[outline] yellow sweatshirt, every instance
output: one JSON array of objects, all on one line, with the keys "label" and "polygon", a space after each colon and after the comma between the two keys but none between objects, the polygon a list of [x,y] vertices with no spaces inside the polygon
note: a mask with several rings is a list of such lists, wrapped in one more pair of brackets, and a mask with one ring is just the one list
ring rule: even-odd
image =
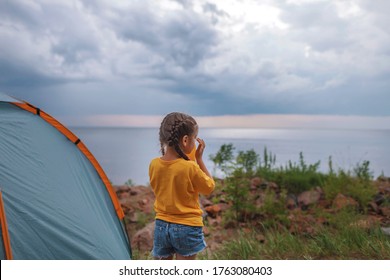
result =
[{"label": "yellow sweatshirt", "polygon": [[214,189],[215,185],[214,180],[206,175],[200,168],[196,162],[192,161],[187,161],[182,158],[170,161],[165,161],[160,158],[156,158],[151,161],[149,168],[150,183],[155,195],[155,200],[154,207],[156,214],[156,219],[160,219],[169,222],[193,226],[203,226],[202,213],[199,202],[199,194],[209,195]]}]

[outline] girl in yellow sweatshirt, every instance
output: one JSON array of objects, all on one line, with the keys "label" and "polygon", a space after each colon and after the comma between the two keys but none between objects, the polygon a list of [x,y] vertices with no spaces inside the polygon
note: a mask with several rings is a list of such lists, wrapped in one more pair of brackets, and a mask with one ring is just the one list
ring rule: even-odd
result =
[{"label": "girl in yellow sweatshirt", "polygon": [[[186,114],[174,112],[167,115],[162,121],[159,132],[162,156],[152,160],[149,167],[150,183],[156,197],[154,207],[156,214],[154,237],[153,256],[157,259],[172,259],[176,253],[176,259],[195,259],[197,254],[206,248],[206,244],[204,240],[202,212],[199,202],[199,194],[209,195],[214,189],[215,183],[204,163],[202,158],[206,143],[198,137],[198,126],[194,118]],[[196,162],[191,160],[188,155],[196,148],[196,141],[198,145],[195,154]]]}]

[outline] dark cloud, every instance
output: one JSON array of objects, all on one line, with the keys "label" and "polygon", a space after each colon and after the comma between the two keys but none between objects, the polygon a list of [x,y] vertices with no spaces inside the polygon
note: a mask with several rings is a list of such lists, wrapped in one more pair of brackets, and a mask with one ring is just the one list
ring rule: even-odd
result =
[{"label": "dark cloud", "polygon": [[390,66],[390,19],[387,15],[389,1],[376,1],[374,6],[369,0],[333,1],[260,1],[214,1],[210,0],[192,1],[111,1],[107,0],[89,1],[15,1],[0,1],[0,90],[35,102],[58,114],[163,114],[171,110],[187,111],[195,115],[208,115],[252,113],[286,113],[388,115]]},{"label": "dark cloud", "polygon": [[172,63],[185,69],[192,68],[199,64],[202,60],[212,55],[214,46],[218,44],[218,35],[209,22],[204,19],[192,11],[183,10],[160,17],[147,7],[136,7],[135,9],[123,10],[117,11],[118,15],[112,22],[112,28],[116,31],[119,38],[138,42],[145,46],[154,53],[160,56],[164,62]]},{"label": "dark cloud", "polygon": [[0,71],[2,86],[14,85],[18,87],[27,86],[42,86],[76,81],[83,82],[93,80],[95,76],[88,72],[88,63],[100,59],[99,41],[94,33],[93,26],[87,22],[87,16],[73,6],[65,3],[41,3],[37,1],[2,1],[0,5],[0,30],[1,34],[0,57],[1,64]]},{"label": "dark cloud", "polygon": [[30,87],[42,87],[63,82],[65,81],[62,79],[49,76],[30,66],[22,63],[17,63],[14,61],[10,61],[0,57],[0,84],[4,91],[7,89],[12,91],[13,88],[19,88],[23,89]]}]

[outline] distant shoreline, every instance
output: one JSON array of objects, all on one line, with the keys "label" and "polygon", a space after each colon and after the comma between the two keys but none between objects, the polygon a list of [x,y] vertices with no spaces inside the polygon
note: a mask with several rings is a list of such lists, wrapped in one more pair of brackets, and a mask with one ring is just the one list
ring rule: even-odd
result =
[{"label": "distant shoreline", "polygon": [[[235,115],[213,116],[195,116],[198,123],[201,128],[238,128],[289,129],[330,129],[385,130],[390,130],[390,116],[352,116],[330,115],[274,115],[256,114],[254,115]],[[91,127],[106,128],[111,127],[126,128],[124,127],[135,128],[158,128],[163,116],[151,115],[88,115],[90,116],[70,117],[68,116],[58,117],[64,124],[70,127],[79,127],[77,128]]]},{"label": "distant shoreline", "polygon": [[[334,128],[328,127],[320,128],[322,127],[317,128],[313,127],[314,128],[308,127],[213,127],[202,127],[202,129],[211,129],[209,130],[219,129],[224,130],[222,129],[245,130],[302,130],[325,131],[380,131],[390,131],[390,128]],[[81,126],[73,125],[67,127],[70,129],[127,129],[157,129],[158,131],[159,127],[137,126],[100,126],[96,125],[86,126]]]}]

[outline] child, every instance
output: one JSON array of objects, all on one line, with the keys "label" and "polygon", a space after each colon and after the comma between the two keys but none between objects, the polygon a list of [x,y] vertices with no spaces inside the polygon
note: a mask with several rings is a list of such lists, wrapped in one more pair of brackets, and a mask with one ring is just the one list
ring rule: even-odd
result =
[{"label": "child", "polygon": [[[176,259],[196,259],[196,255],[206,247],[202,227],[203,227],[202,212],[199,202],[199,194],[209,195],[214,189],[215,184],[202,159],[205,143],[202,139],[197,138],[198,126],[194,118],[186,114],[174,112],[167,115],[163,120],[160,127],[159,136],[161,146],[162,156],[151,161],[149,168],[150,183],[156,197],[154,207],[156,214],[153,255],[157,259],[172,259],[176,253]],[[198,146],[195,153],[196,162],[189,159],[187,155],[191,154],[198,141]]]}]

